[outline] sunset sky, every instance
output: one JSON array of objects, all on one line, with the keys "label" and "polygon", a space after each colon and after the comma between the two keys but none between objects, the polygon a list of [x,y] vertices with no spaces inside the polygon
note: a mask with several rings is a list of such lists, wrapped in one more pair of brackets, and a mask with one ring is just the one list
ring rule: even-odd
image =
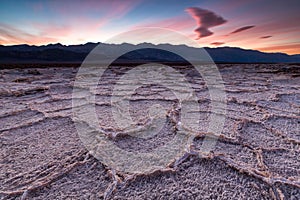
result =
[{"label": "sunset sky", "polygon": [[66,45],[75,44],[82,44],[88,42],[104,42],[115,35],[138,28],[147,27],[159,27],[173,29],[195,40],[202,46],[216,47],[221,46],[231,46],[259,50],[267,52],[282,52],[290,54],[300,54],[300,0],[287,0],[283,1],[267,0],[196,0],[173,1],[167,0],[144,0],[76,1],[60,1],[56,0],[50,1],[14,1],[0,1],[0,44],[5,45],[24,44],[41,45],[52,43],[61,43]]}]

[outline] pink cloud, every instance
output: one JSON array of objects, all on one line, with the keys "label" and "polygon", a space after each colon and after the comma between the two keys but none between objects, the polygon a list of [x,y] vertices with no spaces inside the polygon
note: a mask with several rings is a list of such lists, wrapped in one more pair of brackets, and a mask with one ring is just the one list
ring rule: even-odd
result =
[{"label": "pink cloud", "polygon": [[152,22],[148,22],[140,23],[135,26],[133,26],[133,29],[137,28],[146,27],[157,27],[173,29],[177,31],[181,31],[183,32],[193,27],[194,23],[185,16],[176,16],[178,17],[167,18],[169,19],[164,19]]},{"label": "pink cloud", "polygon": [[25,44],[23,43],[30,44],[44,44],[56,42],[59,40],[56,38],[44,35],[41,35],[31,34],[23,30],[15,28],[14,26],[9,25],[1,23],[0,26],[0,31],[1,43],[4,44]]},{"label": "pink cloud", "polygon": [[196,20],[198,27],[195,31],[198,35],[198,39],[209,36],[213,34],[213,32],[208,29],[210,28],[221,25],[227,22],[227,20],[211,11],[195,7],[190,7],[192,8],[187,8],[186,11]]},{"label": "pink cloud", "polygon": [[225,44],[224,42],[214,42],[210,43],[211,45],[218,46]]},{"label": "pink cloud", "polygon": [[231,32],[230,34],[234,34],[237,33],[242,32],[255,27],[256,26],[253,25],[249,26],[245,26],[237,29]]},{"label": "pink cloud", "polygon": [[65,37],[69,35],[72,32],[72,28],[70,26],[66,25],[58,25],[51,23],[45,24],[37,23],[33,23],[33,26],[37,31],[38,29],[39,35],[43,36],[54,37]]}]

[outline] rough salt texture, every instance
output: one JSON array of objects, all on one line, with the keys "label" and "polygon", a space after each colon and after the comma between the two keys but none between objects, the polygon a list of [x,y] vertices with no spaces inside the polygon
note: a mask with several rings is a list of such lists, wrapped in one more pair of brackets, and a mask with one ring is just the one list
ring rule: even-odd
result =
[{"label": "rough salt texture", "polygon": [[[146,174],[127,174],[116,170],[95,159],[83,145],[77,133],[72,116],[72,89],[77,70],[75,67],[19,68],[0,70],[0,199],[258,199],[288,199],[295,200],[300,199],[300,113],[300,67],[296,65],[246,64],[248,65],[220,65],[219,68],[224,81],[227,95],[227,109],[225,125],[214,150],[209,155],[203,156],[200,151],[209,121],[208,115],[211,111],[209,96],[203,79],[193,75],[193,71],[186,67],[180,67],[192,80],[192,86],[196,92],[200,108],[199,134],[195,136],[193,143],[182,157],[162,170]],[[145,125],[149,119],[148,110],[152,105],[158,104],[171,111],[177,104],[176,98],[167,88],[157,85],[149,85],[137,89],[130,100],[130,113],[134,121],[141,126]],[[99,121],[99,126],[108,133],[115,133],[121,131],[116,129],[110,110],[114,106],[110,101],[109,95],[117,76],[121,74],[123,67],[115,67],[94,92],[96,96],[96,111]],[[158,134],[146,139],[123,135],[112,138],[118,147],[131,152],[150,152],[154,149],[167,143],[177,133],[173,122],[166,119],[166,124]]]}]

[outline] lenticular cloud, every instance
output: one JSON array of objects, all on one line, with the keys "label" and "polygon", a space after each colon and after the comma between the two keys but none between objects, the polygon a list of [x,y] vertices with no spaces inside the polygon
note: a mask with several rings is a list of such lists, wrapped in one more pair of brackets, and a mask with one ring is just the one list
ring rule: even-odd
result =
[{"label": "lenticular cloud", "polygon": [[198,35],[198,39],[209,36],[213,34],[213,32],[209,30],[209,28],[217,26],[223,24],[227,22],[227,20],[211,11],[208,10],[195,7],[189,7],[191,8],[187,8],[186,10],[196,21],[198,25],[198,28],[195,29],[195,31]]}]

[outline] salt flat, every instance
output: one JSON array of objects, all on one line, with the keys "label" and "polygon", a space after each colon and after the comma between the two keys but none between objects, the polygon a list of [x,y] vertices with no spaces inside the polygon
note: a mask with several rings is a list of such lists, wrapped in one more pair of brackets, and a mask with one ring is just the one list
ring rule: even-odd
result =
[{"label": "salt flat", "polygon": [[[0,181],[0,199],[171,199],[300,199],[300,131],[300,67],[296,65],[272,64],[226,64],[218,66],[225,85],[227,107],[225,125],[214,149],[209,155],[203,156],[200,151],[209,121],[208,117],[211,112],[209,93],[202,78],[197,77],[192,80],[192,85],[197,95],[201,113],[197,133],[186,152],[163,170],[157,170],[150,173],[138,174],[130,174],[115,170],[93,157],[85,147],[77,133],[72,114],[72,94],[74,82],[78,67],[15,68],[0,70]],[[158,104],[171,111],[177,106],[176,98],[167,88],[156,85],[149,85],[136,90],[130,101],[132,119],[141,126],[147,124],[148,108]],[[157,135],[147,138],[136,138],[123,133],[112,138],[115,145],[129,152],[150,152],[165,144],[176,135],[175,125],[178,118],[175,113],[174,119],[169,121]],[[110,111],[113,105],[110,101],[110,93],[115,81],[115,76],[122,67],[115,67],[94,92],[96,104],[96,112],[99,119],[99,126],[110,135],[121,131],[116,129]],[[189,68],[180,66],[187,74],[192,73]]]}]

